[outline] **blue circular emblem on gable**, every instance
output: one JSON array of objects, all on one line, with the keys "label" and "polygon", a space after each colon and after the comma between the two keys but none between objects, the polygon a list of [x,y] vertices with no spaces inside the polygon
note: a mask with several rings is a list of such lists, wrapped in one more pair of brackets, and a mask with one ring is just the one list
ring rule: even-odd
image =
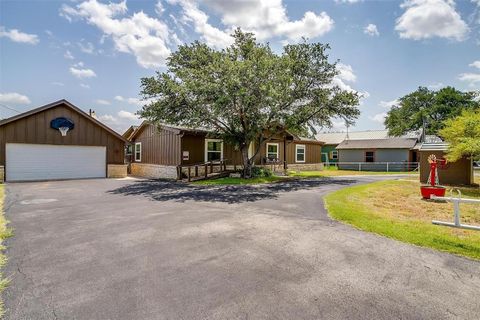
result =
[{"label": "blue circular emblem on gable", "polygon": [[74,128],[74,124],[73,121],[67,118],[63,117],[59,117],[54,119],[50,122],[51,129],[52,128],[57,130],[62,127],[66,127],[70,129],[68,130],[72,130]]}]

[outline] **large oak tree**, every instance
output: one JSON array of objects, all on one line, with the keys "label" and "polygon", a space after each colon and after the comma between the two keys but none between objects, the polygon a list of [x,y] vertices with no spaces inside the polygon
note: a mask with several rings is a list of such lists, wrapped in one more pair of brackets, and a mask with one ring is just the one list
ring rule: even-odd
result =
[{"label": "large oak tree", "polygon": [[242,151],[245,177],[250,175],[253,157],[248,157],[248,149],[251,142],[258,141],[255,156],[262,143],[271,139],[273,135],[287,131],[297,133],[315,132],[316,128],[330,126],[332,117],[340,117],[351,123],[360,114],[358,109],[359,95],[355,92],[342,90],[333,80],[338,73],[335,62],[331,63],[327,53],[329,46],[324,44],[303,42],[285,46],[281,54],[274,53],[268,44],[257,43],[253,35],[237,29],[233,35],[234,43],[226,49],[215,50],[197,41],[189,45],[183,45],[167,59],[167,72],[157,72],[156,76],[142,78],[142,96],[150,102],[139,111],[140,116],[154,122],[180,125],[190,127],[206,127],[224,140]]},{"label": "large oak tree", "polygon": [[430,90],[425,87],[420,87],[415,91],[408,94],[399,99],[398,103],[391,108],[385,119],[385,125],[391,136],[400,136],[406,133],[420,129],[425,127],[427,134],[437,135],[444,126],[444,121],[460,115],[463,110],[470,110],[480,107],[479,99],[479,93],[474,91],[470,92],[463,92],[451,87],[446,87],[436,91]]}]

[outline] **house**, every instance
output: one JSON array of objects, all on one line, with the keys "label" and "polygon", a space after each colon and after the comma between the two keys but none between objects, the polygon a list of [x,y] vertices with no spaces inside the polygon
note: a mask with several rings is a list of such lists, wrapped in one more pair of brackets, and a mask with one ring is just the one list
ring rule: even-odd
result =
[{"label": "house", "polygon": [[413,132],[400,137],[390,137],[387,130],[374,130],[370,131],[363,131],[344,133],[325,133],[317,135],[317,139],[321,139],[326,142],[327,147],[322,147],[322,159],[328,163],[338,163],[338,168],[348,170],[381,171],[409,171],[417,168],[418,156],[418,143],[422,138],[421,132]]},{"label": "house", "polygon": [[[345,140],[335,148],[339,151],[339,168],[348,170],[357,168],[357,163],[365,163],[363,170],[380,171],[408,171],[416,169],[418,160],[417,153],[417,138],[393,138],[381,139],[355,140]],[[390,163],[388,169],[386,163]]]},{"label": "house", "polygon": [[[437,171],[440,184],[461,185],[470,185],[474,183],[474,175],[473,160],[466,157],[463,158],[454,162],[447,162],[444,164],[438,166]],[[421,144],[419,151],[420,182],[427,183],[430,171],[430,165],[428,161],[428,157],[433,154],[438,159],[444,159],[446,152],[448,149],[448,144],[440,141],[433,141],[427,138],[427,142]]]},{"label": "house", "polygon": [[[208,162],[224,162],[229,168],[240,167],[242,163],[241,152],[231,145],[222,141],[208,130],[199,128],[189,128],[167,125],[157,126],[145,120],[131,135],[129,139],[133,147],[132,154],[131,171],[132,175],[154,178],[177,178],[178,172],[178,166],[191,166]],[[268,165],[274,170],[292,169],[313,170],[318,170],[322,169],[321,158],[321,150],[322,142],[312,139],[304,139],[292,134],[286,133],[282,135],[277,135],[267,142],[262,143],[259,151],[254,160],[255,165]],[[249,156],[253,156],[256,149],[253,143],[249,149]],[[198,174],[203,174],[204,166],[196,169],[202,171]]]},{"label": "house", "polygon": [[336,147],[345,140],[361,140],[380,139],[384,139],[388,138],[388,130],[367,130],[369,131],[343,132],[321,133],[316,135],[315,138],[320,141],[324,141],[324,145],[322,147],[322,162],[327,163],[334,163],[338,162],[338,151]]},{"label": "house", "polygon": [[0,121],[0,179],[8,181],[26,181],[89,178],[122,177],[126,176],[126,166],[124,162],[124,149],[128,141],[120,135],[99,121],[66,100],[60,100]]}]

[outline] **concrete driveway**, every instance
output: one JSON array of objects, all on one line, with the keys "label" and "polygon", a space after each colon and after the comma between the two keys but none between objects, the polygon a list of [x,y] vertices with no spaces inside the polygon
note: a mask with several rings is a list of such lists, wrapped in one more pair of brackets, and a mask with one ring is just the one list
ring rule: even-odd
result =
[{"label": "concrete driveway", "polygon": [[7,184],[7,216],[15,230],[15,237],[7,241],[9,261],[4,274],[12,280],[4,295],[8,319],[379,319],[478,319],[480,312],[480,262],[409,245],[357,230],[331,220],[323,208],[322,194],[349,185],[383,178],[355,178],[311,180],[266,186],[204,187],[158,181],[95,180]]}]

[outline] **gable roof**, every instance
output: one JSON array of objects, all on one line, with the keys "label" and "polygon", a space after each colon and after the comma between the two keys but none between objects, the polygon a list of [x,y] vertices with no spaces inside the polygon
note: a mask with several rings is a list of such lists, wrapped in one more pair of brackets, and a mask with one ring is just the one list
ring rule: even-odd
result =
[{"label": "gable roof", "polygon": [[[388,130],[369,130],[365,131],[348,132],[348,138],[351,140],[355,140],[378,139],[384,139],[388,138]],[[334,132],[332,133],[320,133],[315,136],[316,140],[322,141],[326,144],[339,144],[347,138],[347,132]]]},{"label": "gable roof", "polygon": [[138,126],[133,125],[129,127],[122,135],[124,138],[128,140],[129,138],[132,134],[138,127]]},{"label": "gable roof", "polygon": [[98,120],[92,117],[85,112],[68,101],[64,99],[62,99],[52,103],[44,105],[39,107],[17,115],[0,121],[0,126],[2,126],[15,121],[47,110],[58,106],[63,105],[73,110],[78,113],[82,116],[88,119],[97,125],[101,127],[119,139],[125,142],[129,142],[124,137]]},{"label": "gable roof", "polygon": [[344,150],[351,149],[412,149],[416,145],[417,139],[415,138],[390,138],[386,139],[375,139],[353,140],[345,140],[335,148],[339,150],[344,149]]}]

